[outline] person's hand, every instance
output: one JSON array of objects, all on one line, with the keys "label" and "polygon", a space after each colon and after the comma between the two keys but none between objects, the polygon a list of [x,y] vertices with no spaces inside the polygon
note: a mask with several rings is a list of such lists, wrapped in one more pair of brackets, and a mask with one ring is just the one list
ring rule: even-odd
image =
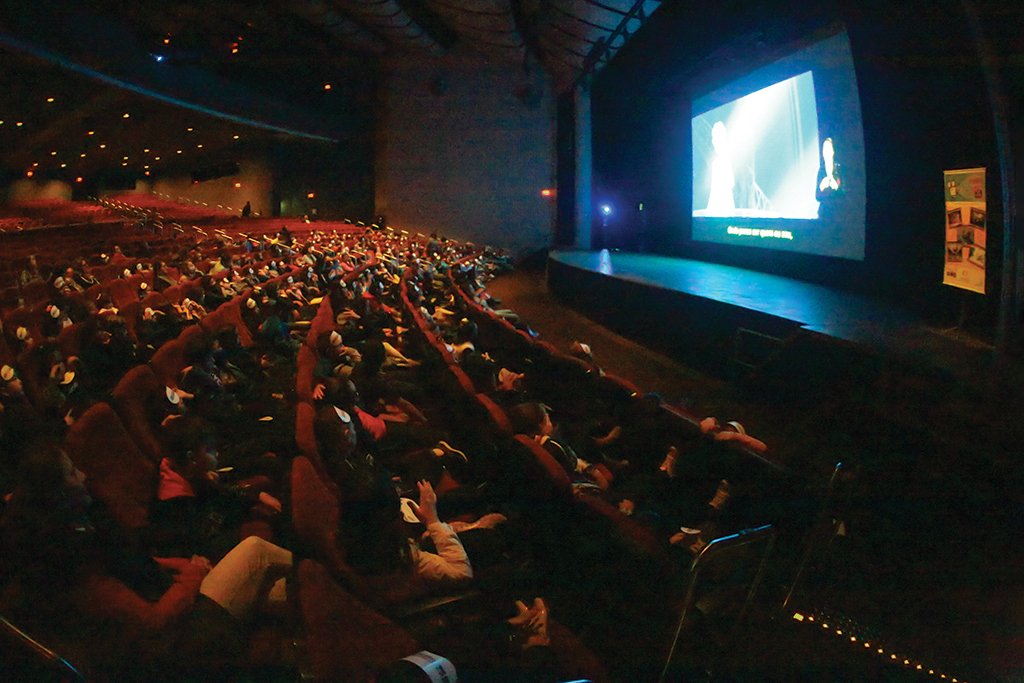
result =
[{"label": "person's hand", "polygon": [[546,605],[540,597],[534,599],[533,603],[529,608],[520,600],[516,600],[515,604],[517,611],[516,615],[506,621],[527,634],[527,638],[523,645],[523,650],[536,646],[550,646],[550,639],[548,632],[548,610]]},{"label": "person's hand", "polygon": [[412,507],[418,519],[426,525],[440,521],[437,512],[437,497],[431,484],[427,480],[422,480],[417,483],[420,495],[418,504],[413,502]]},{"label": "person's hand", "polygon": [[258,496],[258,502],[272,509],[276,513],[281,513],[283,509],[282,503],[277,498],[266,492],[260,492]]},{"label": "person's hand", "polygon": [[325,385],[321,383],[315,386],[312,392],[312,396],[314,400],[320,400],[323,398],[325,391]]},{"label": "person's hand", "polygon": [[208,558],[200,555],[194,555],[189,559],[190,564],[202,569],[204,575],[208,573],[213,568]]}]

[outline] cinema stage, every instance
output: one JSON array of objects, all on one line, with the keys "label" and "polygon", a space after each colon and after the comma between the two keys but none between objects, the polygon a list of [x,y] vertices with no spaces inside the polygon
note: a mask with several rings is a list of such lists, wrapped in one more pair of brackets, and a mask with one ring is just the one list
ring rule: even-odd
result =
[{"label": "cinema stage", "polygon": [[724,377],[783,374],[788,381],[806,379],[813,385],[827,378],[870,379],[861,372],[877,373],[896,364],[930,373],[973,373],[981,371],[991,358],[990,347],[929,328],[923,321],[886,303],[825,286],[719,264],[664,256],[604,251],[551,251],[547,264],[549,289],[560,299],[600,323],[655,349],[663,350],[684,363]]}]

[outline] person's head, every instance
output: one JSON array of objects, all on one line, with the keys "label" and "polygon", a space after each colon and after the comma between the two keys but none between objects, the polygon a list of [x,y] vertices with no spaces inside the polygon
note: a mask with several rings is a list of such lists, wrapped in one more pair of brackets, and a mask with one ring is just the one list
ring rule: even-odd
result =
[{"label": "person's head", "polygon": [[475,342],[478,335],[478,328],[475,322],[469,321],[465,321],[458,329],[456,337],[456,343],[463,344],[469,342]]},{"label": "person's head", "polygon": [[554,426],[550,418],[547,406],[539,402],[528,402],[514,406],[509,412],[509,418],[516,433],[532,436],[551,436],[554,432]]},{"label": "person's head", "polygon": [[196,335],[188,339],[185,346],[184,355],[186,363],[203,369],[212,369],[214,362],[211,344],[205,335]]},{"label": "person's head", "polygon": [[163,435],[164,455],[172,461],[176,469],[188,478],[201,477],[218,466],[218,454],[214,432],[210,425],[202,418],[196,415],[188,414],[168,422]]},{"label": "person's head", "polygon": [[822,156],[826,170],[830,175],[834,167],[834,148],[832,138],[828,137],[823,141],[822,148]]},{"label": "person's head", "polygon": [[86,475],[77,468],[55,440],[45,439],[34,442],[28,446],[19,467],[17,483],[11,499],[11,507],[20,509],[23,514],[37,514],[41,517],[57,517],[64,521],[70,521],[85,514],[91,502],[86,486]]},{"label": "person's head", "polygon": [[351,413],[360,405],[360,396],[358,390],[353,382],[349,379],[335,378],[330,378],[325,381],[324,400],[334,406]]},{"label": "person's head", "polygon": [[716,152],[723,153],[727,150],[728,144],[728,135],[727,130],[723,122],[717,120],[712,127],[712,145]]},{"label": "person's head", "polygon": [[13,396],[21,396],[24,392],[23,383],[14,367],[6,364],[0,367],[0,390],[4,395]]}]

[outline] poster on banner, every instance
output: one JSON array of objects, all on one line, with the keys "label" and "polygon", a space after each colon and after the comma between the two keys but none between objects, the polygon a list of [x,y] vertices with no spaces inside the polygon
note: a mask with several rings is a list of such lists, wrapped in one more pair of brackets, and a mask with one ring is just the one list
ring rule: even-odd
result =
[{"label": "poster on banner", "polygon": [[943,284],[985,294],[987,226],[986,168],[950,170],[944,171],[945,189],[945,251]]}]

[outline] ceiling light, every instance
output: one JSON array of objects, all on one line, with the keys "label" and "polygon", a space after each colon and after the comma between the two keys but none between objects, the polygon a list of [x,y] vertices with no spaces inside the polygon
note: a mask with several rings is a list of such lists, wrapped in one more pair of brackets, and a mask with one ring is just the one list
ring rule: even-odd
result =
[{"label": "ceiling light", "polygon": [[15,123],[17,127],[21,127],[24,125],[23,122],[19,121]]},{"label": "ceiling light", "polygon": [[150,167],[150,165],[144,165],[144,169],[149,169]]},{"label": "ceiling light", "polygon": [[235,182],[234,185],[235,188],[241,188],[242,186],[241,182]]},{"label": "ceiling light", "polygon": [[148,170],[147,169],[144,173],[144,175],[149,176],[151,175],[150,171]]},{"label": "ceiling light", "polygon": [[162,158],[159,156],[155,156],[154,159],[155,160],[159,161]]},{"label": "ceiling light", "polygon": [[47,103],[53,103],[55,100],[55,98],[53,97],[48,97],[46,100]]},{"label": "ceiling light", "polygon": [[203,148],[203,144],[197,144],[197,149],[201,149]]},{"label": "ceiling light", "polygon": [[30,170],[29,169],[26,173],[26,176],[30,178],[34,176],[34,171]]},{"label": "ceiling light", "polygon": [[182,154],[183,152],[182,148],[181,149],[176,150],[177,155],[178,154]]},{"label": "ceiling light", "polygon": [[237,140],[241,137],[237,134],[233,136],[234,141],[235,140]]},{"label": "ceiling light", "polygon": [[91,136],[95,134],[95,131],[93,130],[89,130],[87,133],[87,135]]},{"label": "ceiling light", "polygon": [[59,153],[56,151],[51,151],[50,154],[51,156],[55,156]]},{"label": "ceiling light", "polygon": [[67,167],[67,165],[66,163],[62,163],[61,165],[60,163],[60,168],[62,168],[62,169]]},{"label": "ceiling light", "polygon": [[33,167],[37,167],[39,166],[39,162],[34,162],[33,165]]},{"label": "ceiling light", "polygon": [[330,83],[326,83],[323,85],[323,89],[326,91],[330,91],[332,88],[332,84]]},{"label": "ceiling light", "polygon": [[123,119],[127,119],[130,118],[130,113],[126,113],[128,112],[124,113],[122,117]]},{"label": "ceiling light", "polygon": [[83,178],[82,176],[78,176],[75,180],[76,183],[81,183],[83,182]]},{"label": "ceiling light", "polygon": [[316,195],[315,194],[314,192],[311,192],[307,193],[307,198],[310,199],[314,199]]},{"label": "ceiling light", "polygon": [[163,40],[163,44],[165,45],[169,45],[171,41],[169,37],[165,37]]},{"label": "ceiling light", "polygon": [[80,154],[80,158],[84,158],[88,155],[84,152]]},{"label": "ceiling light", "polygon": [[101,149],[105,149],[107,144],[103,143],[99,145],[100,150]]},{"label": "ceiling light", "polygon": [[124,167],[128,166],[128,163],[126,162],[121,163],[122,167]]},{"label": "ceiling light", "polygon": [[122,159],[124,161],[126,161],[130,158],[127,156],[123,156]]},{"label": "ceiling light", "polygon": [[189,127],[187,128],[187,132],[193,132],[195,128]]},{"label": "ceiling light", "polygon": [[148,148],[143,149],[144,153],[149,153],[150,151],[150,149]]}]

